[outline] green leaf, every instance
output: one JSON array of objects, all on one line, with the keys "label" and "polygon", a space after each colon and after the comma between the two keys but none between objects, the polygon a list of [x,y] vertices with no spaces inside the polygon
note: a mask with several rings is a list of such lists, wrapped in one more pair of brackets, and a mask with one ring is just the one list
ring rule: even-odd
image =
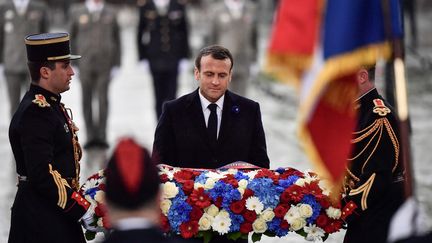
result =
[{"label": "green leaf", "polygon": [[227,238],[235,241],[241,237],[242,235],[242,233],[240,232],[231,232],[227,234]]},{"label": "green leaf", "polygon": [[274,233],[269,231],[265,231],[267,232],[264,232],[264,236],[265,235],[269,237],[274,237],[277,235]]},{"label": "green leaf", "polygon": [[327,233],[325,233],[324,237],[322,237],[323,242],[328,238],[329,234]]},{"label": "green leaf", "polygon": [[252,241],[255,242],[260,241],[262,236],[261,232],[260,234],[256,233],[253,233],[252,236]]},{"label": "green leaf", "polygon": [[241,239],[246,239],[247,241],[249,234],[242,234],[241,237]]},{"label": "green leaf", "polygon": [[86,240],[90,241],[95,239],[96,234],[97,233],[92,231],[86,230],[85,235]]},{"label": "green leaf", "polygon": [[209,243],[213,235],[211,231],[202,231],[202,236],[204,240],[204,243]]}]

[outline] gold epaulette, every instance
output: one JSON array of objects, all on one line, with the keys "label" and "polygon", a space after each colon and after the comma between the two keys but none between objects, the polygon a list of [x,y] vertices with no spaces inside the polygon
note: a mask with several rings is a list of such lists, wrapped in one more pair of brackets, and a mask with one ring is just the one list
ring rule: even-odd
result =
[{"label": "gold epaulette", "polygon": [[374,99],[373,101],[374,105],[373,112],[379,115],[380,116],[385,116],[390,113],[391,113],[391,110],[384,104],[383,100],[379,99]]},{"label": "gold epaulette", "polygon": [[41,94],[37,94],[36,93],[34,101],[33,99],[32,101],[33,103],[38,105],[38,106],[42,108],[46,107],[50,107],[50,104],[46,101],[45,97]]}]

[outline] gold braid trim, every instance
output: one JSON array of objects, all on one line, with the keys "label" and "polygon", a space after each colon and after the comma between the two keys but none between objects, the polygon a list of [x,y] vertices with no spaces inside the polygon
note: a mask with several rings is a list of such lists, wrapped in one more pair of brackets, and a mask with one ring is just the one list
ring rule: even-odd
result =
[{"label": "gold braid trim", "polygon": [[395,154],[395,161],[394,166],[392,170],[392,172],[394,172],[398,164],[399,154],[399,142],[395,133],[390,123],[387,118],[384,118],[384,124],[391,140],[392,144],[394,148]]},{"label": "gold braid trim", "polygon": [[374,182],[376,175],[374,172],[367,181],[363,184],[357,188],[350,191],[349,196],[353,196],[362,193],[361,202],[362,211],[367,209],[367,199],[371,188]]},{"label": "gold braid trim", "polygon": [[57,186],[58,192],[58,201],[57,205],[63,209],[66,207],[67,197],[66,186],[70,188],[69,184],[67,182],[64,178],[62,178],[59,172],[55,170],[52,169],[52,165],[50,163],[49,165],[49,171],[52,176],[54,181]]}]

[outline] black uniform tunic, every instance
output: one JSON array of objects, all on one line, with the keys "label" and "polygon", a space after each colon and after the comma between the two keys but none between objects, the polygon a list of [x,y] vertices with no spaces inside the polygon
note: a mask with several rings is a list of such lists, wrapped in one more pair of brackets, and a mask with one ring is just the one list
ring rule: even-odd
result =
[{"label": "black uniform tunic", "polygon": [[345,199],[350,208],[342,214],[352,214],[347,217],[348,227],[344,242],[350,243],[361,242],[386,242],[389,224],[392,216],[404,200],[403,186],[404,172],[400,154],[398,124],[396,118],[396,114],[378,93],[375,88],[359,99],[359,119],[357,130],[353,135],[353,151],[345,182],[345,187],[347,196]]},{"label": "black uniform tunic", "polygon": [[52,93],[36,85],[31,85],[30,89],[25,95],[12,119],[9,130],[9,136],[10,142],[16,162],[16,168],[19,178],[18,189],[12,209],[9,242],[72,242],[70,243],[85,242],[81,227],[78,221],[84,214],[90,205],[77,191],[79,187],[79,161],[81,153],[78,141],[76,137],[76,128],[70,119],[64,107],[60,102],[61,96]]}]

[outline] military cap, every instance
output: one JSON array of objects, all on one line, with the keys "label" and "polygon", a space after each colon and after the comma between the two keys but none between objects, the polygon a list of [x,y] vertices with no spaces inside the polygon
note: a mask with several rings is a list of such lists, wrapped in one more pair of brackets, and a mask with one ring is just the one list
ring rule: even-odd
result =
[{"label": "military cap", "polygon": [[158,174],[158,169],[156,165],[152,160],[147,150],[143,147],[137,144],[133,139],[125,138],[120,141],[116,147],[108,163],[106,173],[106,198],[107,202],[117,207],[125,209],[136,209],[155,199],[159,191],[160,180]]},{"label": "military cap", "polygon": [[27,57],[28,61],[33,62],[53,61],[62,60],[72,60],[82,58],[78,55],[72,55],[70,52],[70,38],[68,33],[43,33],[41,34],[37,34],[29,35],[25,37],[25,41],[27,52]]}]

